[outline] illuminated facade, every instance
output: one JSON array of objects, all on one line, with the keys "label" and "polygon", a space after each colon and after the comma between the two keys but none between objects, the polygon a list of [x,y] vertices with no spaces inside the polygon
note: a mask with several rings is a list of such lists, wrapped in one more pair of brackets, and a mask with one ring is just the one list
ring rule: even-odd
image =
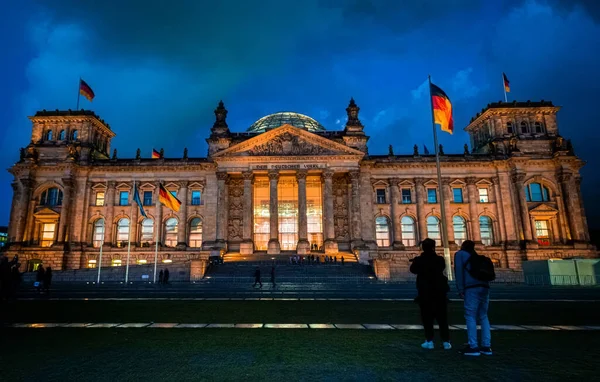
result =
[{"label": "illuminated facade", "polygon": [[[343,131],[329,131],[311,117],[296,113],[277,113],[260,119],[244,132],[231,132],[226,121],[227,111],[221,102],[215,111],[216,120],[207,139],[209,149],[207,158],[189,158],[185,149],[182,157],[141,158],[139,149],[135,158],[123,159],[109,153],[114,131],[91,111],[42,111],[30,118],[33,124],[31,144],[21,150],[20,160],[12,168],[14,194],[9,227],[9,252],[18,253],[33,265],[40,260],[57,268],[74,269],[98,266],[100,246],[105,266],[124,265],[128,241],[131,241],[131,265],[153,263],[156,241],[160,262],[183,262],[231,252],[246,254],[310,253],[353,253],[362,261],[373,261],[376,273],[383,278],[407,271],[408,259],[418,254],[418,242],[427,236],[441,242],[440,209],[445,208],[451,250],[456,250],[461,242],[469,238],[502,269],[520,271],[522,260],[596,256],[595,248],[591,246],[580,191],[579,171],[584,162],[574,155],[570,142],[559,135],[556,120],[557,107],[548,102],[490,104],[465,128],[471,137],[471,147],[458,154],[442,154],[442,185],[438,185],[435,169],[435,155],[421,155],[416,147],[410,155],[373,155],[367,151],[368,136],[358,117],[359,109],[352,99],[347,109],[348,120]],[[183,203],[178,213],[158,205],[156,192],[159,181]],[[143,218],[131,201],[135,181],[148,218]],[[446,196],[444,206],[439,203],[440,191]]]}]

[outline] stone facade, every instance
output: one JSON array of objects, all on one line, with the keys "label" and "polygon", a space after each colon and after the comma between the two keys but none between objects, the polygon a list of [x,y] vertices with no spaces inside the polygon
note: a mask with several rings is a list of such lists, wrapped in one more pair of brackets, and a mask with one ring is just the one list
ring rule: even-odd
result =
[{"label": "stone facade", "polygon": [[[596,249],[591,245],[580,190],[582,160],[575,156],[570,142],[559,135],[556,120],[557,108],[551,102],[490,104],[464,129],[471,135],[471,151],[466,144],[462,154],[440,154],[442,185],[437,183],[435,155],[420,155],[417,146],[411,155],[373,155],[367,149],[368,136],[358,117],[359,108],[352,99],[347,109],[348,121],[343,131],[310,130],[290,122],[274,128],[243,133],[230,132],[226,121],[227,111],[221,102],[215,111],[216,119],[208,139],[209,155],[205,158],[188,158],[186,148],[180,158],[147,158],[119,159],[115,149],[110,156],[110,141],[115,135],[108,125],[91,111],[42,111],[30,118],[33,124],[31,144],[21,150],[21,158],[9,171],[14,175],[13,196],[8,235],[8,255],[19,254],[30,266],[40,261],[59,270],[97,267],[102,252],[102,266],[125,265],[128,252],[130,264],[149,264],[153,262],[184,263],[230,252],[276,254],[289,250],[304,254],[317,250],[326,253],[352,252],[362,261],[373,261],[378,275],[393,278],[407,270],[408,260],[419,253],[418,244],[424,237],[442,238],[441,212],[444,208],[450,252],[456,251],[461,240],[474,239],[480,252],[492,258],[499,269],[520,270],[523,260],[596,256]],[[161,205],[156,198],[160,183],[182,201],[177,213]],[[132,198],[136,188],[144,207],[145,218]]]}]

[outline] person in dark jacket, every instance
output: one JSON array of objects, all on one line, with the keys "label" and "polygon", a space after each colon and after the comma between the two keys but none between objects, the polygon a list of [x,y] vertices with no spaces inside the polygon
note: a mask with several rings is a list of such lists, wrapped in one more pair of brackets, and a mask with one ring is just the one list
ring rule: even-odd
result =
[{"label": "person in dark jacket", "polygon": [[160,270],[158,277],[158,284],[163,284],[164,274],[163,270]]},{"label": "person in dark jacket", "polygon": [[168,269],[166,268],[165,267],[163,279],[163,282],[166,286],[169,282],[169,278],[170,274]]},{"label": "person in dark jacket", "polygon": [[44,288],[47,294],[49,294],[50,288],[52,281],[52,270],[50,266],[49,265],[46,269],[43,279],[44,279]]},{"label": "person in dark jacket", "polygon": [[273,288],[277,287],[276,286],[275,277],[275,266],[272,266],[271,271],[271,275],[270,273],[271,279],[271,281],[270,279]]},{"label": "person in dark jacket", "polygon": [[437,320],[439,327],[444,349],[448,350],[452,348],[450,341],[447,313],[447,293],[449,289],[447,277],[443,274],[446,266],[444,258],[435,254],[435,241],[428,238],[421,243],[421,247],[423,251],[421,255],[413,259],[410,269],[410,272],[417,275],[416,284],[418,293],[417,300],[420,307],[422,323],[424,327],[426,340],[421,346],[425,349],[433,349],[434,345],[433,341],[434,335],[434,319]]},{"label": "person in dark jacket", "polygon": [[45,277],[45,273],[43,265],[40,263],[38,266],[36,276],[36,280],[38,292],[40,292],[40,294],[42,290]]},{"label": "person in dark jacket", "polygon": [[11,286],[10,297],[12,300],[16,299],[16,296],[20,288],[20,286],[22,279],[21,273],[19,270],[21,264],[20,263],[16,263],[11,269]]},{"label": "person in dark jacket", "polygon": [[255,281],[253,285],[255,288],[258,283],[260,286],[260,288],[262,288],[261,275],[261,273],[259,267],[257,267],[254,273]]}]

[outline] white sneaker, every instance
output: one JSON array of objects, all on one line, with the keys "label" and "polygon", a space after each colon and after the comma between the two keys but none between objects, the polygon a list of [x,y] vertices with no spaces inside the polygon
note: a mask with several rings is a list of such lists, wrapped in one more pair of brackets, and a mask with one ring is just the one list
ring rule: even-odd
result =
[{"label": "white sneaker", "polygon": [[444,350],[448,350],[452,349],[452,346],[450,342],[443,342],[443,346]]},{"label": "white sneaker", "polygon": [[420,346],[424,349],[428,349],[429,350],[434,349],[434,345],[433,341],[426,341]]}]

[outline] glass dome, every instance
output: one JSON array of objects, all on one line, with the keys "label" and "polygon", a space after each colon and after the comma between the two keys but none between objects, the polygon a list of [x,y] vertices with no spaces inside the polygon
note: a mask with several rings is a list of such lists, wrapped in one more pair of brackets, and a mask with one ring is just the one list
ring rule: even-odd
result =
[{"label": "glass dome", "polygon": [[324,131],[325,129],[321,124],[312,118],[305,115],[293,112],[279,112],[261,118],[254,123],[248,128],[247,132],[263,132],[271,128],[275,128],[287,124],[313,132]]}]

